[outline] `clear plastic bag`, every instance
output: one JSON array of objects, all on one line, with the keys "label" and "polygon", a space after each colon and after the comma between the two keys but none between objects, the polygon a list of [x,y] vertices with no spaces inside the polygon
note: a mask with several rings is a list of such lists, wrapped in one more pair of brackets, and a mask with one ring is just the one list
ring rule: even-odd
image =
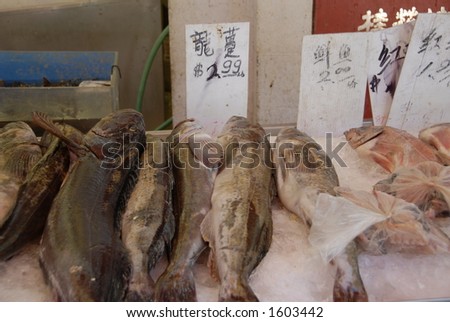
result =
[{"label": "clear plastic bag", "polygon": [[317,202],[309,239],[312,245],[318,248],[324,259],[330,260],[343,251],[348,242],[355,238],[364,251],[377,255],[396,252],[430,254],[450,251],[450,239],[433,223],[425,217],[423,212],[415,205],[385,193],[377,191],[370,192],[353,190],[339,187],[335,189],[340,197],[321,194]]},{"label": "clear plastic bag", "polygon": [[436,162],[425,161],[412,168],[403,168],[399,170],[386,180],[381,181],[374,186],[374,190],[382,191],[395,196],[409,202],[416,204],[421,210],[426,211],[431,209],[433,213],[441,213],[449,210],[450,200],[450,168],[442,165]]}]

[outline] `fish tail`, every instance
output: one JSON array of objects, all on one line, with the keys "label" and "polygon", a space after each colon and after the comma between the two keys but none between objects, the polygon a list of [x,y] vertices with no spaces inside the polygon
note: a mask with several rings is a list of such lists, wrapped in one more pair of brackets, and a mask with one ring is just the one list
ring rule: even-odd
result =
[{"label": "fish tail", "polygon": [[153,293],[145,290],[140,289],[142,290],[129,290],[125,298],[125,301],[130,302],[149,302],[153,300]]},{"label": "fish tail", "polygon": [[368,302],[368,295],[365,289],[359,270],[357,255],[358,250],[354,240],[347,245],[344,253],[338,256],[334,259],[337,269],[333,291],[333,300],[336,302]]},{"label": "fish tail", "polygon": [[241,283],[238,283],[232,287],[222,286],[219,291],[219,301],[224,302],[259,302],[259,300],[253,291],[247,283]]},{"label": "fish tail", "polygon": [[128,289],[125,297],[125,301],[130,302],[149,302],[153,301],[155,284],[153,280],[150,275],[145,272],[141,272],[134,275],[129,282]]},{"label": "fish tail", "polygon": [[160,277],[156,283],[155,292],[155,301],[164,302],[192,302],[197,301],[196,291],[194,277],[192,270],[189,268],[184,268],[180,269],[176,269],[168,270]]}]

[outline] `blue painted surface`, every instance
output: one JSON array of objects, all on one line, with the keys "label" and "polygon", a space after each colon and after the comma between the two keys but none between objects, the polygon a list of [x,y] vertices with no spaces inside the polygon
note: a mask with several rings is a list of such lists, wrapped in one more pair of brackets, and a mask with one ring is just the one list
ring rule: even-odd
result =
[{"label": "blue painted surface", "polygon": [[51,83],[58,83],[63,81],[86,80],[110,80],[111,68],[115,63],[117,52],[30,52],[8,51],[0,51],[0,80],[4,81],[6,86],[10,86],[16,82],[37,86],[42,86],[43,82],[43,77],[47,78]]}]

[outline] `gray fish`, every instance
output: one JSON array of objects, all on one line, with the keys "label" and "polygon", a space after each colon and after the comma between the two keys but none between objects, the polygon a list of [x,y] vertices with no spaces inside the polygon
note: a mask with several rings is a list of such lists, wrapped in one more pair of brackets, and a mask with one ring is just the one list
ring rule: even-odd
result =
[{"label": "gray fish", "polygon": [[175,220],[173,214],[171,197],[173,180],[172,178],[167,143],[148,134],[147,139],[147,148],[140,158],[139,173],[136,184],[129,198],[125,212],[122,217],[122,240],[129,251],[132,269],[126,300],[131,301],[152,301],[154,292],[154,282],[149,273],[164,253],[170,249],[170,243],[173,237],[175,229]]},{"label": "gray fish", "polygon": [[[285,207],[303,219],[307,226],[311,226],[317,199],[320,193],[336,194],[334,188],[340,185],[338,177],[331,161],[319,144],[306,134],[293,128],[285,128],[278,133],[274,159],[276,166],[276,179],[279,198]],[[337,270],[333,292],[333,300],[338,301],[367,301],[368,297],[360,275],[357,259],[357,247],[353,240],[347,247],[344,254],[337,256],[334,260]]]},{"label": "gray fish", "polygon": [[211,196],[217,167],[206,167],[207,162],[203,158],[200,147],[210,143],[211,139],[194,120],[189,119],[182,122],[175,127],[167,140],[171,145],[170,149],[174,179],[174,187],[173,204],[176,223],[176,229],[173,241],[171,254],[168,266],[165,271],[157,280],[155,290],[155,301],[197,301],[194,277],[192,269],[198,257],[206,247],[200,231],[200,225],[211,206]]},{"label": "gray fish", "polygon": [[218,140],[225,152],[224,161],[215,182],[212,198],[212,206],[201,226],[203,238],[209,243],[210,251],[210,257],[209,264],[213,274],[220,280],[219,301],[259,301],[249,285],[249,277],[268,251],[272,240],[272,220],[271,207],[273,178],[271,165],[266,153],[270,146],[263,129],[259,124],[251,124],[246,118],[236,116],[229,118]]},{"label": "gray fish", "polygon": [[121,195],[127,192],[122,190],[127,184],[130,172],[138,166],[139,156],[145,145],[145,127],[142,114],[130,109],[115,111],[101,119],[86,135],[75,141],[64,135],[60,129],[42,115],[34,115],[40,126],[62,139],[78,158],[72,163],[67,176],[58,194],[53,202],[41,242],[40,263],[47,281],[53,288],[59,300],[66,301],[118,301],[124,298],[130,272],[130,265],[127,252],[121,240],[117,217]]},{"label": "gray fish", "polygon": [[23,245],[32,240],[41,236],[44,228],[49,210],[53,200],[58,192],[69,167],[69,153],[67,147],[58,138],[54,137],[45,154],[34,166],[29,172],[24,182],[20,187],[16,203],[8,216],[8,219],[0,229],[0,259],[6,259],[10,257],[20,250]]},{"label": "gray fish", "polygon": [[37,137],[31,128],[23,121],[7,123],[0,131],[0,228],[5,223],[15,205],[19,188],[24,181],[27,174],[38,160],[42,157],[42,154]]}]

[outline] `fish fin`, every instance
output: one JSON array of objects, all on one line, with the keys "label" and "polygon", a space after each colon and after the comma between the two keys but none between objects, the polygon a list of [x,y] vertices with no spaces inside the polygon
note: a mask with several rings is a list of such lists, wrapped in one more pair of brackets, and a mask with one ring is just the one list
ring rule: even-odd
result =
[{"label": "fish fin", "polygon": [[154,300],[160,302],[193,302],[197,300],[194,276],[192,271],[189,267],[177,268],[169,265],[165,272],[159,278],[156,283]]},{"label": "fish fin", "polygon": [[65,135],[63,131],[51,120],[49,118],[46,114],[39,112],[33,112],[32,117],[33,122],[40,127],[45,130],[61,139],[70,149],[78,155],[82,151],[86,152],[88,149],[82,146],[77,141],[82,142],[82,138],[75,140]]},{"label": "fish fin", "polygon": [[165,251],[169,260],[170,256],[170,255],[172,251],[172,240],[174,236],[176,228],[176,222],[175,217],[173,211],[173,207],[171,198],[171,190],[173,189],[170,189],[169,194],[169,198],[166,211],[166,219],[167,219],[163,229],[163,236],[165,247]]},{"label": "fish fin", "polygon": [[200,227],[201,232],[203,240],[209,244],[210,250],[207,265],[208,269],[209,267],[211,277],[216,281],[219,281],[219,277],[218,270],[215,260],[214,243],[214,235],[212,231],[213,224],[212,221],[212,214],[210,210],[203,220]]},{"label": "fish fin", "polygon": [[253,291],[246,282],[240,281],[232,286],[222,284],[219,291],[219,301],[222,302],[259,302],[259,300]]},{"label": "fish fin", "polygon": [[215,258],[215,253],[213,248],[210,248],[210,250],[208,258],[207,267],[209,268],[210,274],[214,281],[219,282],[220,282],[220,278],[217,265]]},{"label": "fish fin", "polygon": [[5,169],[12,174],[22,180],[26,178],[27,174],[42,156],[42,152],[37,145],[38,149],[31,149],[27,147],[20,148],[13,151],[12,152],[5,165]]},{"label": "fish fin", "polygon": [[190,136],[188,140],[189,147],[195,158],[199,161],[205,166],[209,168],[215,168],[219,166],[219,162],[223,159],[223,155],[222,150],[219,146],[218,143],[213,140],[212,137],[205,133],[201,132]]},{"label": "fish fin", "polygon": [[338,256],[334,261],[337,265],[337,269],[333,291],[333,300],[336,302],[368,302],[368,296],[361,277],[357,260],[357,249],[355,243],[351,242],[346,248],[344,254]]},{"label": "fish fin", "polygon": [[371,150],[368,154],[368,156],[386,170],[391,173],[393,173],[395,170],[395,165],[392,163],[393,162],[383,155],[372,151]]},{"label": "fish fin", "polygon": [[150,275],[145,272],[141,272],[133,277],[129,284],[126,296],[125,297],[125,301],[130,302],[148,302],[153,301],[154,293],[153,295],[154,289],[154,282],[150,276]]},{"label": "fish fin", "polygon": [[[79,280],[85,284],[79,291],[80,296],[86,293],[85,289],[90,290],[92,300],[97,301],[122,301],[125,297],[127,288],[130,278],[132,269],[128,254],[122,243],[117,239],[113,245],[97,245],[90,248],[88,256],[91,258],[92,266],[91,272],[88,273],[87,280]],[[81,277],[73,276],[77,278],[84,278],[82,274]],[[73,285],[79,285],[77,282]],[[81,270],[84,268],[80,266]]]},{"label": "fish fin", "polygon": [[214,237],[212,230],[213,225],[212,220],[212,214],[211,209],[205,216],[200,226],[200,230],[203,240],[211,245],[213,241],[213,235]]}]

